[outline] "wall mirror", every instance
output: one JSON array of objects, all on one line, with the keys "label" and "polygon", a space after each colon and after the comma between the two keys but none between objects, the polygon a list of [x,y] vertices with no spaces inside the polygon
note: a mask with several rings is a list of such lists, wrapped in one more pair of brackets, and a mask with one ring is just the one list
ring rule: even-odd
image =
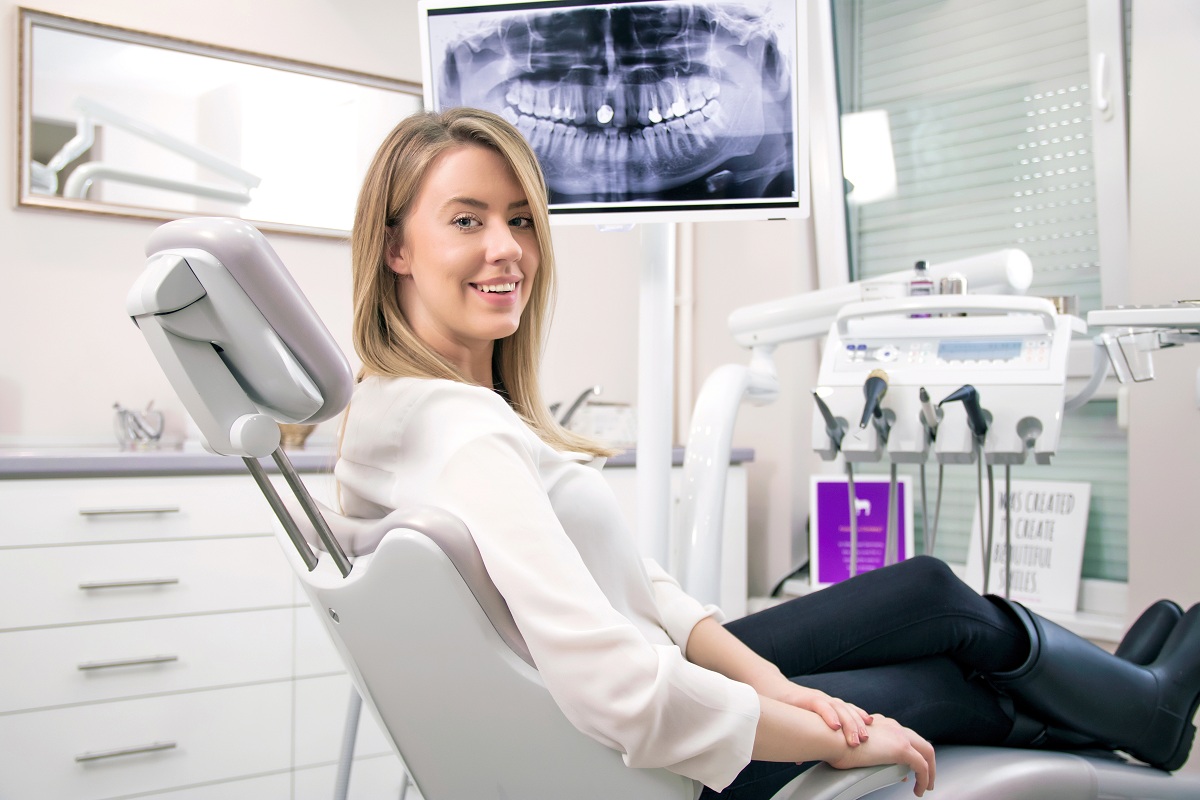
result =
[{"label": "wall mirror", "polygon": [[161,219],[195,215],[237,216],[252,221],[264,229],[341,236],[350,228],[359,185],[376,148],[396,122],[421,108],[421,87],[416,84],[262,56],[22,9],[20,15],[21,99],[19,142],[19,205]]}]

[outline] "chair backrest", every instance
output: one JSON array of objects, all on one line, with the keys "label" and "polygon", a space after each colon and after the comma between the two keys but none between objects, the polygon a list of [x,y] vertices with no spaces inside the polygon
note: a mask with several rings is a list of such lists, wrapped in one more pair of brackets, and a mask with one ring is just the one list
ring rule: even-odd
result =
[{"label": "chair backrest", "polygon": [[[628,769],[617,752],[576,731],[546,692],[506,605],[484,570],[473,540],[461,522],[437,508],[400,509],[382,520],[354,520],[323,509],[332,533],[357,559],[345,576],[328,553],[306,558],[280,530],[281,543],[362,696],[428,800],[465,798],[694,800],[697,784],[665,770]],[[319,421],[339,414],[348,400],[353,380],[344,356],[260,232],[240,219],[184,219],[161,226],[150,239],[146,269],[129,294],[126,306],[212,450],[251,461],[271,454],[281,461],[276,421]],[[317,538],[307,514],[288,515],[281,502],[275,509],[312,542]]]}]

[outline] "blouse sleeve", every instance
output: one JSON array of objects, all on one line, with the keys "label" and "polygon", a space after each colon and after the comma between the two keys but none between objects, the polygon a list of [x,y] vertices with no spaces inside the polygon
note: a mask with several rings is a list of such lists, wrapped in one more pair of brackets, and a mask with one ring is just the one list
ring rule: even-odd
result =
[{"label": "blouse sleeve", "polygon": [[720,623],[726,618],[718,606],[710,604],[703,604],[686,593],[675,578],[668,573],[653,559],[645,558],[643,562],[653,589],[655,601],[663,622],[663,626],[671,638],[683,653],[687,653],[687,644],[691,631],[699,621],[710,616]]},{"label": "blouse sleeve", "polygon": [[[719,790],[727,786],[750,759],[760,709],[757,693],[750,687],[687,662],[678,646],[651,644],[605,597],[556,517],[538,473],[535,453],[515,418],[510,422],[499,413],[489,422],[475,409],[471,435],[450,434],[457,442],[447,451],[433,482],[433,502],[458,515],[472,532],[488,573],[507,602],[548,690],[571,722],[585,734],[621,752],[629,767],[663,767]],[[680,621],[695,615],[696,608],[671,612]],[[684,605],[677,583],[668,605]]]}]

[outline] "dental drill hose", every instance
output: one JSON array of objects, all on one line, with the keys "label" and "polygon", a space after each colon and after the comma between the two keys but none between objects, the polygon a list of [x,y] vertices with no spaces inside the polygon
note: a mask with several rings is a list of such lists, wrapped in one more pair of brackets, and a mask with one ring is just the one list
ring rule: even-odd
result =
[{"label": "dental drill hose", "polygon": [[[958,401],[963,403],[969,427],[973,434],[975,454],[979,460],[977,468],[977,489],[980,519],[981,537],[981,559],[983,571],[983,592],[987,592],[989,588],[991,560],[991,548],[994,530],[994,476],[992,464],[987,464],[988,504],[984,505],[983,489],[984,447],[988,424],[979,401],[979,394],[973,385],[967,384],[956,390],[939,402],[938,407],[946,403]],[[986,513],[986,528],[984,523]]]},{"label": "dental drill hose", "polygon": [[[852,463],[847,460],[845,466],[847,476],[849,511],[850,559],[848,573],[851,578],[857,574],[857,510],[855,506],[856,492],[855,488]],[[845,431],[845,425],[836,418],[818,393],[813,391],[814,400],[824,420],[827,434],[833,443],[836,450],[840,450]]]},{"label": "dental drill hose", "polygon": [[887,392],[888,384],[888,376],[886,372],[880,369],[875,369],[870,372],[863,386],[864,396],[866,400],[860,424],[860,429],[865,429],[872,417],[881,415],[880,402]]},{"label": "dental drill hose", "polygon": [[[938,485],[933,523],[931,527],[928,511],[926,467],[924,460],[919,467],[921,494],[924,553],[933,556],[942,494],[942,482],[944,465],[939,462],[938,469]],[[938,424],[938,417],[927,390],[923,386],[919,388],[919,398],[921,406],[921,419],[928,433],[930,442],[936,441]]]}]

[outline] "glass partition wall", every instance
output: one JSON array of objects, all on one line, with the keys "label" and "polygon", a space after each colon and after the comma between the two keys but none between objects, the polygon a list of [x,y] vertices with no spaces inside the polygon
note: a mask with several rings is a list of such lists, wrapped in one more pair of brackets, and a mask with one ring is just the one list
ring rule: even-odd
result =
[{"label": "glass partition wall", "polygon": [[[1075,297],[1079,314],[1122,301],[1127,258],[1127,154],[1125,128],[1125,17],[1120,3],[1079,0],[900,0],[832,0],[832,31],[840,113],[840,146],[845,184],[845,230],[851,280],[909,268],[919,259],[934,263],[1010,247],[1022,248],[1033,260],[1034,278],[1029,294]],[[1117,424],[1115,391],[1109,389],[1079,411],[1067,415],[1059,453],[1051,467],[1014,467],[1013,479],[1090,481],[1093,485],[1083,576],[1121,581],[1126,578],[1127,450],[1125,433]],[[965,563],[975,499],[975,469],[948,468],[935,554],[952,562]]]}]

